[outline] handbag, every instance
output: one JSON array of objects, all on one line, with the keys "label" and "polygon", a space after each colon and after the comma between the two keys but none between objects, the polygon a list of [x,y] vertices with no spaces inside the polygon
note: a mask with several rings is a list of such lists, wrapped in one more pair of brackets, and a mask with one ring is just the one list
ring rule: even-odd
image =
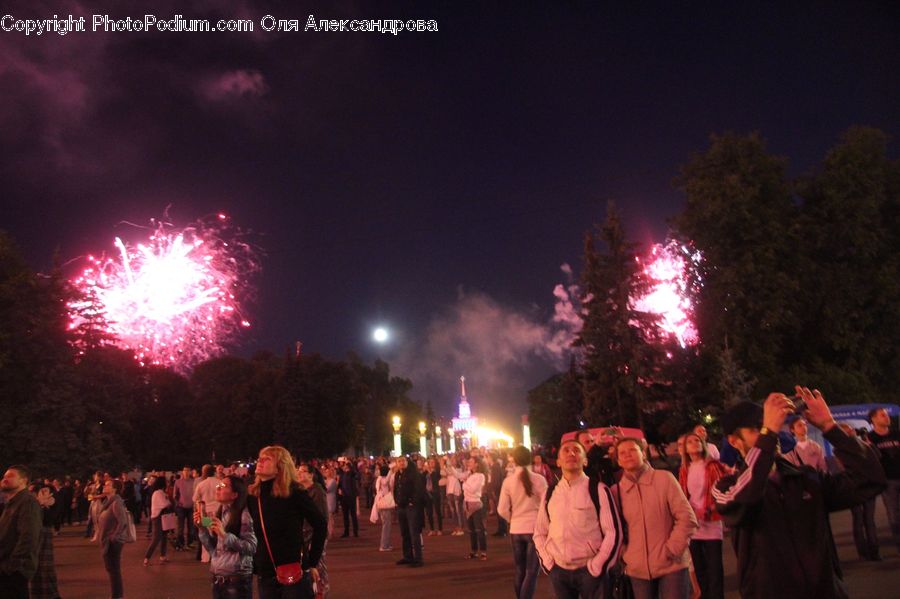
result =
[{"label": "handbag", "polygon": [[123,532],[122,537],[122,543],[131,543],[136,542],[137,538],[136,528],[134,522],[131,512],[126,510],[126,514],[127,524]]},{"label": "handbag", "polygon": [[176,514],[169,512],[171,513],[162,513],[160,517],[161,519],[161,526],[163,531],[175,530],[177,526],[177,518]]},{"label": "handbag", "polygon": [[478,501],[465,501],[465,510],[466,518],[471,517],[475,513],[483,509],[483,504],[480,500]]},{"label": "handbag", "polygon": [[375,504],[374,503],[371,509],[369,520],[372,524],[376,524],[378,521],[379,516],[378,511],[377,505]]},{"label": "handbag", "polygon": [[389,483],[386,489],[376,497],[375,506],[380,510],[392,509],[396,508],[396,504]]},{"label": "handbag", "polygon": [[268,552],[272,563],[275,568],[276,578],[277,582],[282,585],[291,585],[298,584],[303,577],[303,570],[300,562],[296,562],[280,565],[275,564],[273,555],[268,541],[261,502],[261,497],[257,496],[260,518],[260,524]]}]

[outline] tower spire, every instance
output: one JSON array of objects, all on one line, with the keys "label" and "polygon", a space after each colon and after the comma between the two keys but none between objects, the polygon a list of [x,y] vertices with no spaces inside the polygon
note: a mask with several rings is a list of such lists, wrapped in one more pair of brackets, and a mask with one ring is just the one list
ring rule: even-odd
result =
[{"label": "tower spire", "polygon": [[461,389],[461,397],[465,398],[466,396],[465,383],[465,379],[464,375],[460,377]]}]

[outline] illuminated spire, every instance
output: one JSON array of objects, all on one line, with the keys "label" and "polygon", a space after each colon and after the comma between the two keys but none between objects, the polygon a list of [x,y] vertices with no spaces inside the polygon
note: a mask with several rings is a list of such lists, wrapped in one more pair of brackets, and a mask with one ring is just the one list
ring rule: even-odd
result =
[{"label": "illuminated spire", "polygon": [[467,401],[466,393],[465,388],[465,376],[460,376],[461,391],[458,414],[459,419],[467,419],[471,418],[471,412],[470,407]]}]

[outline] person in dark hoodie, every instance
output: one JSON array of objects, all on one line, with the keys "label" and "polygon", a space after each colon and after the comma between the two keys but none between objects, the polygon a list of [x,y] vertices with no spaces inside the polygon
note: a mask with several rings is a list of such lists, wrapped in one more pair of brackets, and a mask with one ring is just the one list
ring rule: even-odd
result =
[{"label": "person in dark hoodie", "polygon": [[795,398],[804,401],[803,417],[820,429],[845,467],[845,471],[835,475],[819,472],[808,466],[795,466],[779,454],[777,436],[787,416],[798,410],[794,402],[783,393],[770,393],[762,408],[750,402],[736,404],[723,415],[721,423],[729,442],[743,455],[744,463],[733,474],[722,477],[715,486],[713,498],[725,524],[730,528],[737,558],[740,593],[743,599],[782,597],[815,597],[819,599],[842,599],[847,597],[828,519],[829,512],[847,509],[878,494],[885,486],[885,474],[873,452],[869,451],[856,439],[848,437],[837,425],[821,393],[797,385]]},{"label": "person in dark hoodie", "polygon": [[424,482],[417,470],[416,463],[401,456],[397,460],[397,472],[394,482],[394,497],[397,508],[398,523],[401,530],[403,557],[397,561],[397,565],[408,565],[412,567],[421,567],[423,563],[423,555],[421,535],[424,522],[424,515],[425,495]]}]

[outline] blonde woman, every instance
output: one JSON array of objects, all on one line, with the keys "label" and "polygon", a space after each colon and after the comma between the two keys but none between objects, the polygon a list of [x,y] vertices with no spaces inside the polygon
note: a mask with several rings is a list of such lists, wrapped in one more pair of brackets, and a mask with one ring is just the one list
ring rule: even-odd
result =
[{"label": "blonde woman", "polygon": [[[327,521],[310,496],[300,487],[295,464],[289,452],[283,446],[266,446],[260,450],[256,466],[255,481],[250,485],[248,505],[251,514],[258,543],[255,559],[255,570],[258,577],[259,599],[292,599],[310,595],[310,586],[320,578],[317,567],[323,552],[327,533]],[[298,563],[304,545],[302,532],[304,523],[308,523],[313,531],[308,552],[303,553],[301,562],[302,578],[298,584],[284,584],[277,579],[277,567]]]}]

